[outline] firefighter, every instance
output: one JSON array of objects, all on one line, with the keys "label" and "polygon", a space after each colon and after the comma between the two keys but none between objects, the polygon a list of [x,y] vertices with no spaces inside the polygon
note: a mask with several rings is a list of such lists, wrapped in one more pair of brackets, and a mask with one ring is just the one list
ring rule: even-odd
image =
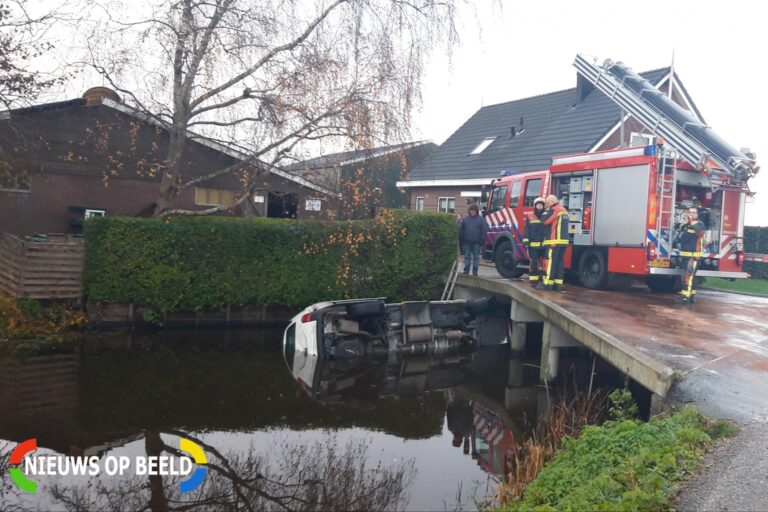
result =
[{"label": "firefighter", "polygon": [[701,248],[701,242],[705,228],[704,224],[698,220],[698,209],[693,207],[688,209],[687,214],[688,221],[682,225],[678,240],[680,244],[679,254],[682,258],[682,262],[681,266],[684,270],[683,285],[678,302],[686,304],[691,304],[695,302],[695,297],[696,291],[694,285],[695,274],[699,263],[699,259],[702,255]]},{"label": "firefighter", "polygon": [[529,281],[533,288],[537,288],[544,275],[544,268],[542,263],[545,251],[542,245],[546,235],[546,228],[542,222],[542,217],[544,213],[545,201],[544,197],[537,197],[534,201],[534,211],[526,213],[526,223],[523,238],[523,245],[527,247],[530,262]]},{"label": "firefighter", "polygon": [[544,280],[544,290],[563,291],[564,265],[564,255],[569,242],[568,228],[569,224],[569,214],[566,208],[560,204],[555,195],[549,195],[545,201],[545,205],[548,209],[547,217],[542,223],[550,228],[543,245],[548,251],[548,258],[547,271]]}]

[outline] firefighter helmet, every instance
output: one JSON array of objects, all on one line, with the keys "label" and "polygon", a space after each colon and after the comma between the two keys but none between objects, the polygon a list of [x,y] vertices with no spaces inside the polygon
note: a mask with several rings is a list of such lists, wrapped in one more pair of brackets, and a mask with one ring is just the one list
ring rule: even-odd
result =
[{"label": "firefighter helmet", "polygon": [[541,203],[544,205],[545,205],[545,198],[541,196],[534,199],[533,206],[535,207],[536,204],[540,202]]}]

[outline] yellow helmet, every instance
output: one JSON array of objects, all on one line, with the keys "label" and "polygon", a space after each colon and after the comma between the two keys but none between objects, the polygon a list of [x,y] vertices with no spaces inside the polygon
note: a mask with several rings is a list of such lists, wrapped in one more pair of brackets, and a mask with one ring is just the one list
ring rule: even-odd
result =
[{"label": "yellow helmet", "polygon": [[541,202],[544,206],[546,202],[544,197],[543,199],[541,196],[534,199],[533,206],[535,207],[537,203]]}]

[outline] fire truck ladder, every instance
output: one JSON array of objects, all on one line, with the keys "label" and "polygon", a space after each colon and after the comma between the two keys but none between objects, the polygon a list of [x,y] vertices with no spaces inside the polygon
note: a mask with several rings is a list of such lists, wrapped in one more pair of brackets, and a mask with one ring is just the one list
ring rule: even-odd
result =
[{"label": "fire truck ladder", "polygon": [[[620,79],[608,70],[616,65],[608,59],[602,67],[591,63],[581,55],[577,55],[574,64],[580,74],[619,106],[637,119],[654,134],[662,136],[691,165],[714,177],[718,185],[730,180],[743,183],[757,172],[753,161],[737,152],[726,161],[705,145],[685,131],[689,126],[704,131],[710,130],[707,126],[692,120],[681,126],[671,120],[660,110],[625,83],[626,78],[644,80],[635,74]],[[616,69],[627,70],[622,65]],[[658,91],[659,97],[664,94]]]},{"label": "fire truck ladder", "polygon": [[669,258],[672,244],[675,210],[676,182],[677,160],[674,155],[670,155],[670,150],[665,148],[662,160],[660,178],[658,188],[659,214],[657,220],[656,230],[658,237],[658,255],[663,259]]}]

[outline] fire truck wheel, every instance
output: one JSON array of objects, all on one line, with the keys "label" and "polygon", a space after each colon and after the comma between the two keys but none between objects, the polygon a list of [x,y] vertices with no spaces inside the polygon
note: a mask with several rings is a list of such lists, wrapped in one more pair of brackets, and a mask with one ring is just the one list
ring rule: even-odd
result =
[{"label": "fire truck wheel", "polygon": [[591,289],[601,289],[605,287],[608,281],[609,274],[607,270],[607,261],[603,252],[598,249],[589,249],[582,255],[579,265],[579,274],[582,285]]},{"label": "fire truck wheel", "polygon": [[522,274],[517,269],[517,259],[516,261],[514,250],[509,240],[504,241],[500,242],[495,252],[494,259],[496,269],[501,276],[509,278],[518,277]]},{"label": "fire truck wheel", "polygon": [[646,283],[651,292],[656,293],[671,293],[677,291],[679,280],[677,276],[651,275],[646,278]]}]

